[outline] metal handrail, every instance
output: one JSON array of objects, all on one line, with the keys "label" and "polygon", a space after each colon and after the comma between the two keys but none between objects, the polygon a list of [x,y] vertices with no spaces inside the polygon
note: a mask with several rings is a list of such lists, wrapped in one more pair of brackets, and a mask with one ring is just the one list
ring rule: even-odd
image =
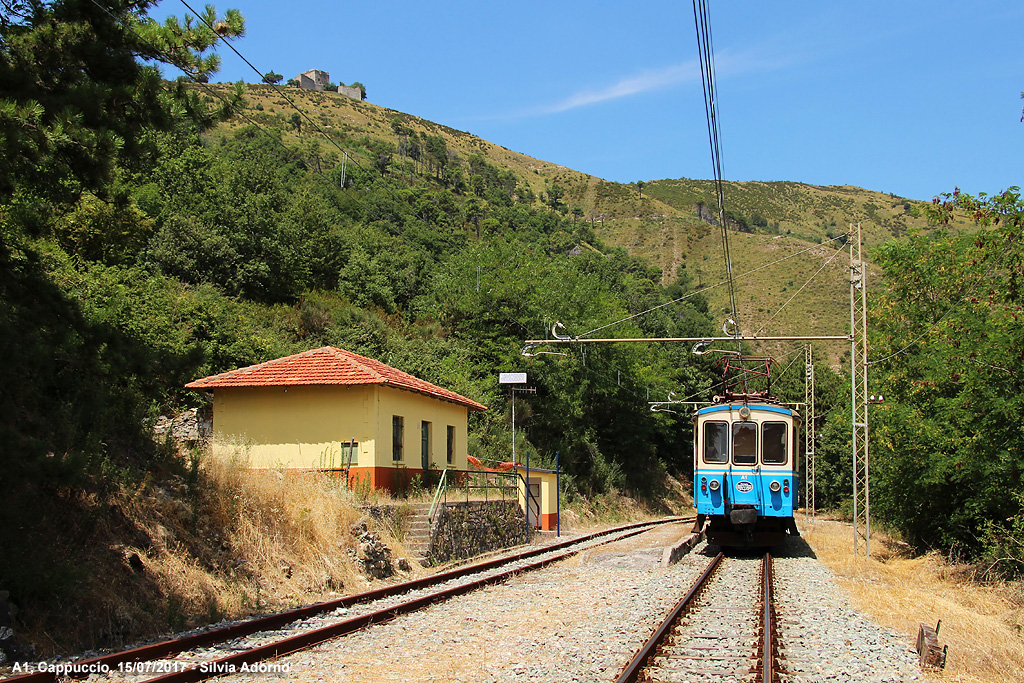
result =
[{"label": "metal handrail", "polygon": [[428,521],[432,523],[435,510],[436,510],[437,504],[443,492],[446,492],[447,486],[447,481],[446,481],[448,469],[447,468],[442,472],[428,515]]},{"label": "metal handrail", "polygon": [[[463,472],[472,475],[496,475],[511,476],[522,484],[522,489],[524,493],[525,513],[528,527],[531,516],[530,512],[531,502],[535,505],[538,512],[536,519],[539,519],[539,513],[541,506],[539,498],[532,493],[526,479],[521,472],[509,473],[482,472],[450,469],[446,468],[441,474],[428,514],[428,522],[432,524],[436,512],[443,498],[446,503],[448,490],[451,486],[448,480],[449,471],[454,473]],[[468,503],[470,488],[482,488],[487,489],[496,488],[501,490],[503,499],[506,490],[513,487],[503,485],[478,487],[466,484],[465,489]],[[514,487],[519,489],[518,485]]]},{"label": "metal handrail", "polygon": [[469,483],[462,484],[453,479],[454,475],[459,474],[469,475],[469,477],[475,477],[484,476],[489,483],[492,477],[505,478],[517,478],[522,482],[522,476],[511,472],[497,472],[470,470],[462,470],[451,468],[447,468],[443,471],[428,513],[428,518],[431,523],[435,514],[443,501],[447,503],[449,490],[465,488],[467,503],[472,489],[483,489],[486,497],[486,491],[492,489],[501,490],[503,500],[507,493],[518,487],[512,484],[490,483],[482,486]]}]

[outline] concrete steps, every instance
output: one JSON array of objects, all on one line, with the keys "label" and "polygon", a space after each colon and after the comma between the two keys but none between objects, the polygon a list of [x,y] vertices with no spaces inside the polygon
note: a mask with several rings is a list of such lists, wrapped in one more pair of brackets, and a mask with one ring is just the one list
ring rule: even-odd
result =
[{"label": "concrete steps", "polygon": [[415,559],[422,560],[429,556],[430,548],[430,524],[428,517],[431,503],[415,503],[411,505],[412,513],[408,519],[404,543],[406,549]]}]

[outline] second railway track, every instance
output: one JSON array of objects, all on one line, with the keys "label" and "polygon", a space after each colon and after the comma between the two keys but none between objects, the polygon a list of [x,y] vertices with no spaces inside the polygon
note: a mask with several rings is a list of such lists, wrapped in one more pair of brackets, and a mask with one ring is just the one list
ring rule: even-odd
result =
[{"label": "second railway track", "polygon": [[523,572],[542,567],[595,547],[642,533],[660,524],[691,520],[672,519],[629,525],[455,569],[421,579],[329,602],[309,606],[98,657],[56,664],[50,669],[4,679],[4,682],[33,683],[51,682],[63,678],[85,678],[98,673],[112,680],[182,683],[205,680],[315,645],[360,629],[509,578]]}]

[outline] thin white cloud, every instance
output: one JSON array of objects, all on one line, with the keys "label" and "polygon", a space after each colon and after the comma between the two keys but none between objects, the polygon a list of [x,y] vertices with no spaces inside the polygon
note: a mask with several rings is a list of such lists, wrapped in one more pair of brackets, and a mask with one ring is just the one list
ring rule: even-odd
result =
[{"label": "thin white cloud", "polygon": [[555,104],[539,107],[532,112],[536,115],[558,113],[607,101],[673,86],[693,81],[699,81],[700,77],[699,65],[695,59],[685,63],[654,71],[648,70],[622,79],[610,86],[595,90],[584,90],[576,93]]},{"label": "thin white cloud", "polygon": [[[609,86],[603,88],[582,90],[553,104],[539,106],[520,113],[522,117],[556,114],[613,100],[701,81],[699,61],[694,59],[683,63],[656,70],[646,70],[634,75],[626,77]],[[785,67],[792,63],[794,55],[782,57],[777,53],[770,57],[749,51],[739,54],[726,52],[716,56],[716,77],[726,77],[773,70]]]},{"label": "thin white cloud", "polygon": [[[517,120],[557,114],[614,100],[691,83],[699,83],[701,79],[698,59],[659,69],[650,69],[622,78],[609,86],[581,90],[551,104],[542,104],[502,114],[474,117],[465,120]],[[782,56],[772,51],[759,51],[747,50],[740,54],[724,52],[716,56],[716,77],[728,77],[752,73],[770,71],[786,67],[801,59],[792,53]]]}]

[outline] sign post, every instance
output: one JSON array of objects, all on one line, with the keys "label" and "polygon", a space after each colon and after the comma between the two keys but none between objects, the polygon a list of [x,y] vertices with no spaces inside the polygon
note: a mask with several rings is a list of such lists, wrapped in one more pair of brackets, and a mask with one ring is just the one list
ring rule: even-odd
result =
[{"label": "sign post", "polygon": [[[512,405],[511,411],[512,423],[512,459],[514,466],[518,467],[518,462],[516,456],[515,425],[515,392],[536,393],[536,389],[523,387],[527,381],[527,373],[499,373],[499,384],[509,386]],[[527,543],[530,538],[530,517],[529,512],[530,504],[529,471],[528,458],[524,483],[524,502]]]},{"label": "sign post", "polygon": [[512,442],[512,458],[513,464],[518,465],[518,461],[516,457],[515,426],[515,391],[535,393],[535,389],[521,388],[517,385],[525,385],[527,381],[527,373],[499,373],[499,384],[510,386],[511,398]]}]

